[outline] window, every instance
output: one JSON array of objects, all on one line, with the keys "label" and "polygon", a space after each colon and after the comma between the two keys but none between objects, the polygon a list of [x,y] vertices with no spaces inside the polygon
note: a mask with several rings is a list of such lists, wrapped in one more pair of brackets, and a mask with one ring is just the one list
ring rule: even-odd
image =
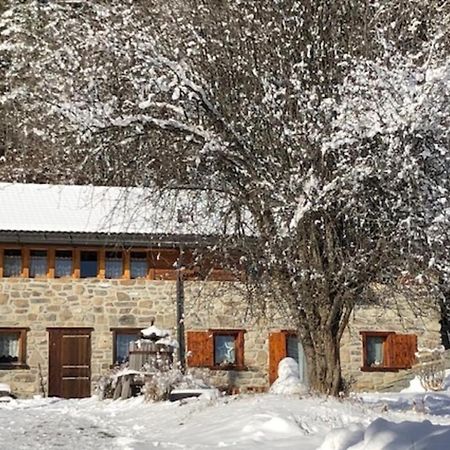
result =
[{"label": "window", "polygon": [[367,349],[366,360],[366,366],[373,367],[383,366],[386,365],[384,348],[386,340],[386,337],[382,336],[370,336],[370,335],[366,337],[366,345]]},{"label": "window", "polygon": [[299,360],[299,341],[296,335],[292,334],[288,334],[290,335],[287,335],[286,344],[286,356],[289,357],[293,358],[298,364]]},{"label": "window", "polygon": [[4,277],[20,277],[22,270],[22,266],[21,249],[5,249],[4,252],[3,269],[3,273]]},{"label": "window", "polygon": [[123,273],[122,252],[107,251],[105,254],[105,277],[109,279],[114,278],[121,278]]},{"label": "window", "polygon": [[121,364],[128,361],[129,345],[131,342],[135,341],[140,338],[141,334],[140,329],[132,328],[114,328],[110,330],[113,331],[113,364]]},{"label": "window", "polygon": [[26,355],[26,333],[28,329],[24,328],[0,328],[0,369],[7,367],[7,368],[22,367],[25,365]]},{"label": "window", "polygon": [[417,336],[413,334],[397,334],[394,332],[361,331],[363,352],[363,365],[361,370],[366,371],[396,371],[403,369],[411,368],[415,361],[415,353],[417,349]]},{"label": "window", "polygon": [[58,278],[64,277],[68,277],[72,275],[72,271],[73,265],[72,261],[73,255],[71,250],[56,250],[55,255],[55,277]]},{"label": "window", "polygon": [[241,370],[245,369],[244,364],[244,336],[245,330],[218,330],[200,331],[191,331],[187,332],[188,365],[191,367],[208,367],[214,369],[228,369]]},{"label": "window", "polygon": [[131,268],[130,273],[131,278],[142,278],[146,277],[148,272],[147,255],[145,252],[131,252],[130,261]]},{"label": "window", "polygon": [[80,251],[80,278],[90,278],[97,277],[98,271],[98,253],[95,251]]},{"label": "window", "polygon": [[228,335],[216,334],[214,337],[214,366],[219,366],[236,365],[236,335]]},{"label": "window", "polygon": [[29,278],[41,277],[46,276],[48,271],[47,251],[43,250],[30,250],[29,269]]}]

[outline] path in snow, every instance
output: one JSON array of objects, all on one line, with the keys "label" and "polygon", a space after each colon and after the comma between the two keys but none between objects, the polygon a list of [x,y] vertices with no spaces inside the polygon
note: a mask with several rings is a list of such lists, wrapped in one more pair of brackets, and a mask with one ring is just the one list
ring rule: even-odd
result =
[{"label": "path in snow", "polygon": [[98,426],[92,419],[72,415],[72,408],[63,401],[49,402],[39,401],[17,402],[15,409],[12,405],[0,405],[0,449],[7,450],[52,449],[56,448],[87,449],[91,448],[106,449],[120,448],[113,429],[108,426]]},{"label": "path in snow", "polygon": [[[450,426],[450,419],[442,403],[450,404],[450,396],[446,393],[439,396],[439,402],[427,400],[427,404],[437,406],[439,416],[414,412],[411,408],[413,397],[370,395],[362,401],[342,401],[317,397],[296,398],[272,395],[225,397],[214,401],[194,399],[183,404],[164,402],[152,404],[144,403],[142,397],[123,401],[99,401],[94,398],[79,400],[40,399],[15,401],[0,405],[0,450],[42,449],[51,450],[56,449],[85,450],[122,449],[147,450],[151,448],[178,449],[208,449],[229,447],[234,450],[279,449],[315,450],[319,447],[331,429],[342,428],[341,437],[331,440],[336,442],[350,436],[348,430],[357,430],[360,436],[364,436],[364,430],[377,418],[382,417],[391,423],[406,420],[418,422],[428,419],[435,423]],[[392,411],[383,412],[387,403],[391,403]],[[334,447],[340,450],[348,447]]]}]

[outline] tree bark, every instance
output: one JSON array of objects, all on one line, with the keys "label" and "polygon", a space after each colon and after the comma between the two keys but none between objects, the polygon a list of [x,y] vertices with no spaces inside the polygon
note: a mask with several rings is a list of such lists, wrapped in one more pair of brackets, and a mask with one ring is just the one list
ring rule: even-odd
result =
[{"label": "tree bark", "polygon": [[306,358],[309,381],[310,387],[312,391],[323,394],[337,396],[342,391],[342,380],[340,356],[340,340],[336,333],[320,327],[309,331],[303,340],[303,346]]}]

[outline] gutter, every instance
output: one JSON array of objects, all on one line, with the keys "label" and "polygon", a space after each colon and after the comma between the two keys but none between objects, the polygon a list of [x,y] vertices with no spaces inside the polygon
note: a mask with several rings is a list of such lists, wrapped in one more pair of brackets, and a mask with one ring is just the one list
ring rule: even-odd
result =
[{"label": "gutter", "polygon": [[0,243],[23,244],[68,245],[95,245],[129,247],[148,247],[152,246],[161,247],[178,248],[180,244],[195,246],[205,247],[217,242],[218,236],[177,235],[159,234],[112,233],[57,232],[23,231],[0,231]]}]

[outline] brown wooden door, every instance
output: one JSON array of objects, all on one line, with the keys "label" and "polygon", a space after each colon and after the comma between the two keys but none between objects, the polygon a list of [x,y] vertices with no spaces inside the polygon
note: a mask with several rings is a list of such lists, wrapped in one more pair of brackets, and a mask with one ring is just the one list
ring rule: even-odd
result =
[{"label": "brown wooden door", "polygon": [[271,385],[277,379],[278,375],[278,366],[281,360],[287,356],[287,336],[286,332],[281,331],[279,332],[271,332],[269,335],[269,384]]},{"label": "brown wooden door", "polygon": [[49,387],[48,385],[49,396],[53,396],[67,398],[78,398],[89,397],[91,390],[90,386],[91,380],[91,334],[92,328],[55,328],[48,329],[49,335]]}]

